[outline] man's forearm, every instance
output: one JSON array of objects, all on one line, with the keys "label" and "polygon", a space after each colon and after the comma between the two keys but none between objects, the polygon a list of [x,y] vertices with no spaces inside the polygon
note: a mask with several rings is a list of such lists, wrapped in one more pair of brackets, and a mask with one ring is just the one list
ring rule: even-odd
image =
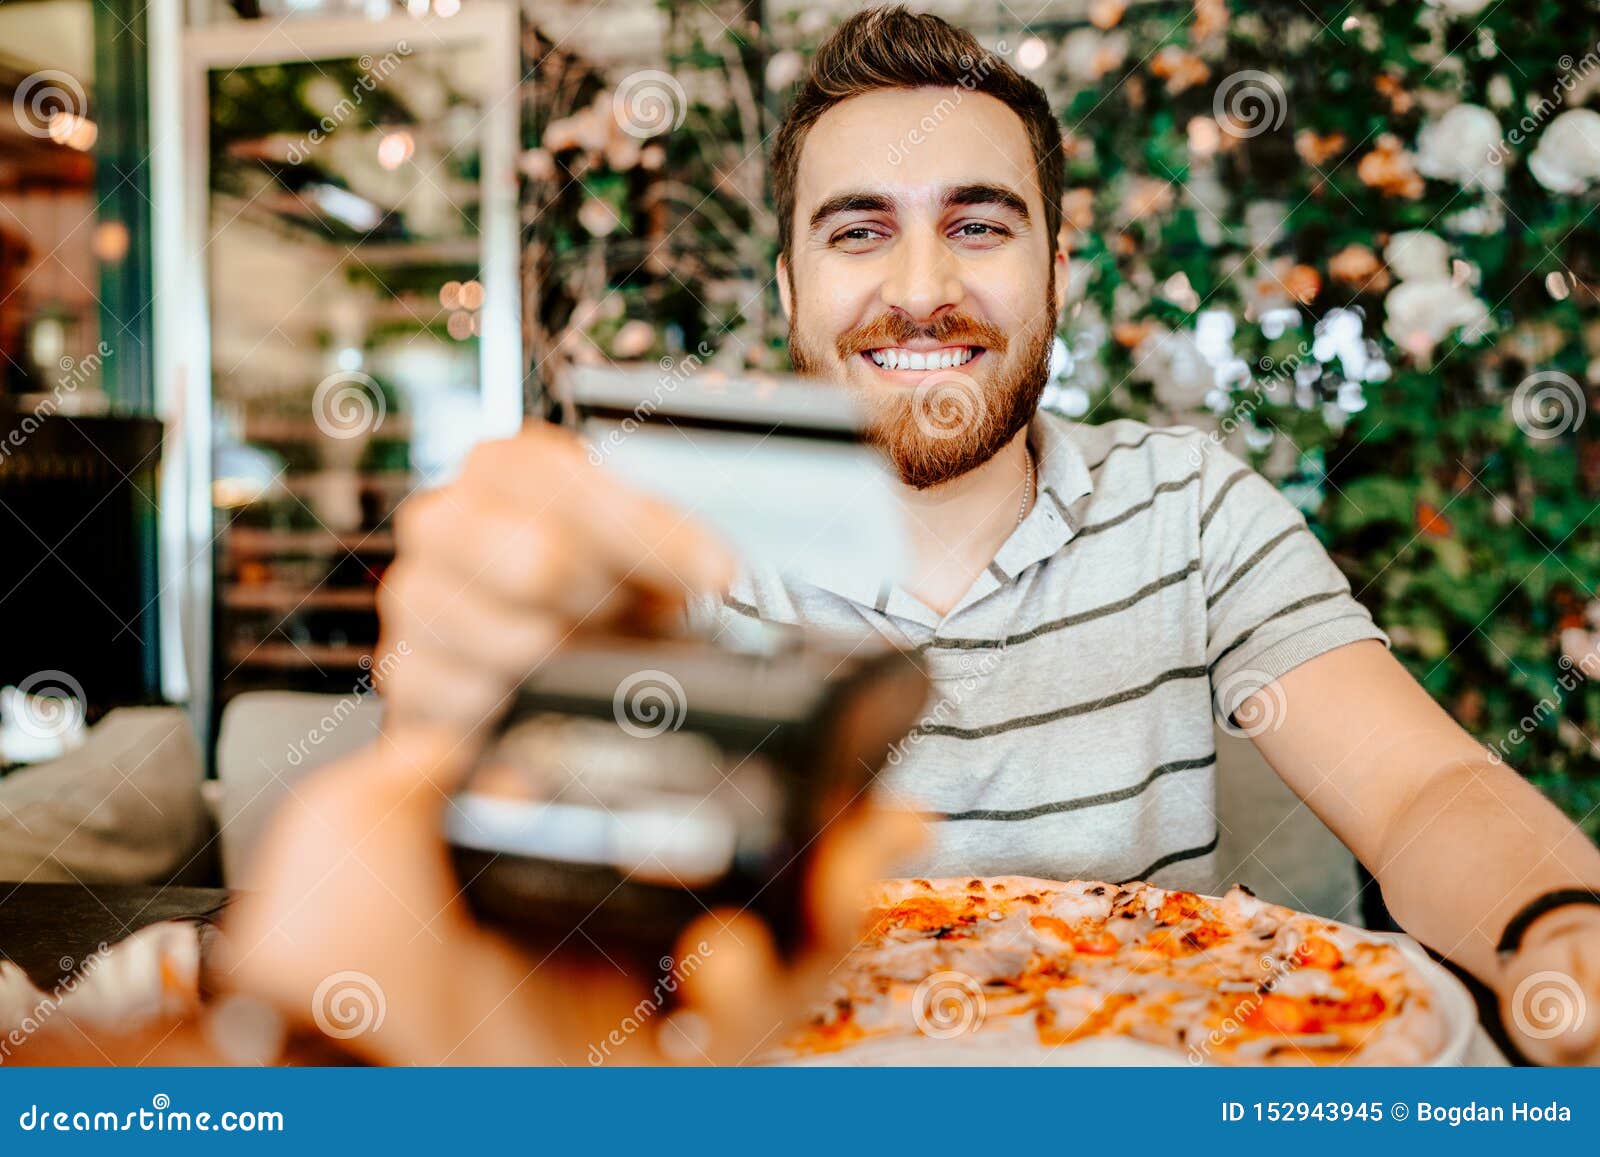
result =
[{"label": "man's forearm", "polygon": [[1454,764],[1430,777],[1391,821],[1375,863],[1369,864],[1393,916],[1409,933],[1489,983],[1496,975],[1495,945],[1509,920],[1530,900],[1554,889],[1577,886],[1600,889],[1600,851],[1554,805],[1509,767],[1486,762]]}]

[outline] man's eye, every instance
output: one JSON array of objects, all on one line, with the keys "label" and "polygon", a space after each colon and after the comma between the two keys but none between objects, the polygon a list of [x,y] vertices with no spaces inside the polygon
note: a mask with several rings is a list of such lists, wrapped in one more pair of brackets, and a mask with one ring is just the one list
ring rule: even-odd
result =
[{"label": "man's eye", "polygon": [[1007,231],[999,227],[983,222],[967,222],[956,229],[956,235],[965,237],[982,238],[1002,238],[1009,235]]},{"label": "man's eye", "polygon": [[859,226],[841,232],[834,237],[834,243],[870,241],[880,235],[878,231],[869,227]]}]

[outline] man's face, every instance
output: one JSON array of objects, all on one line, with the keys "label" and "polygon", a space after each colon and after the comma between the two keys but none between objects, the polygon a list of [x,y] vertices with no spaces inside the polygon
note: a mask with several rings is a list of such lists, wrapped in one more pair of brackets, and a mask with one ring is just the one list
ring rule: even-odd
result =
[{"label": "man's face", "polygon": [[821,116],[806,138],[798,171],[790,261],[779,265],[780,294],[789,317],[791,358],[798,371],[840,381],[865,399],[871,439],[887,451],[906,484],[921,489],[953,479],[988,460],[1028,423],[1045,382],[1058,311],[1057,285],[1065,282],[1065,254],[1053,256],[1031,150],[1022,121],[1004,103],[983,93],[931,88],[876,92],[848,99]]}]

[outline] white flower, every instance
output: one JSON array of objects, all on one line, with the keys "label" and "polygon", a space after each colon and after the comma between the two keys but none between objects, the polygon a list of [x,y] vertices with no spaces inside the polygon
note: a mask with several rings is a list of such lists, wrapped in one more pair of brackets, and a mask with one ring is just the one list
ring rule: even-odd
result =
[{"label": "white flower", "polygon": [[1402,281],[1385,298],[1385,333],[1399,346],[1415,356],[1424,359],[1430,356],[1435,346],[1457,328],[1462,329],[1461,338],[1467,342],[1477,341],[1490,329],[1488,307],[1465,287],[1452,283],[1447,277]]},{"label": "white flower", "polygon": [[769,89],[775,91],[785,91],[799,80],[805,68],[805,63],[800,54],[792,50],[784,50],[769,58],[764,81]]},{"label": "white flower", "polygon": [[1156,331],[1141,341],[1134,351],[1135,367],[1132,376],[1152,383],[1156,400],[1169,410],[1184,411],[1200,405],[1216,384],[1215,371],[1200,349],[1191,331]]},{"label": "white flower", "polygon": [[1570,109],[1557,116],[1541,133],[1534,151],[1528,161],[1529,170],[1537,181],[1546,188],[1558,193],[1580,193],[1600,177],[1600,113],[1590,109]]},{"label": "white flower", "polygon": [[1476,184],[1491,190],[1499,190],[1504,184],[1502,133],[1498,120],[1490,111],[1477,105],[1457,104],[1421,129],[1417,141],[1417,168],[1424,175],[1465,185]]},{"label": "white flower", "polygon": [[1595,653],[1600,647],[1600,638],[1580,627],[1570,627],[1562,630],[1560,637],[1562,655],[1581,671],[1587,674],[1589,665],[1596,661]]},{"label": "white flower", "polygon": [[1450,275],[1450,255],[1448,245],[1438,236],[1430,232],[1420,230],[1395,233],[1384,250],[1384,260],[1394,276],[1402,280],[1419,280],[1448,279]]},{"label": "white flower", "polygon": [[1428,0],[1429,5],[1439,8],[1451,15],[1462,18],[1471,17],[1476,15],[1489,5],[1490,0]]}]

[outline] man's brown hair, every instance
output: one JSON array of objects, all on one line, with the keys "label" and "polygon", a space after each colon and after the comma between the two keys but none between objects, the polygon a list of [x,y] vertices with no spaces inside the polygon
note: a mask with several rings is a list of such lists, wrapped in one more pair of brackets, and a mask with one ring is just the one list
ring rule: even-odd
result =
[{"label": "man's brown hair", "polygon": [[795,190],[801,152],[810,129],[830,108],[852,97],[879,90],[937,86],[985,93],[1008,105],[1022,120],[1032,149],[1053,259],[1062,217],[1061,132],[1044,91],[996,55],[983,48],[971,34],[932,14],[915,14],[899,6],[868,8],[849,17],[821,46],[777,136],[772,159],[772,175],[780,232],[780,254],[789,255],[792,243]]}]

